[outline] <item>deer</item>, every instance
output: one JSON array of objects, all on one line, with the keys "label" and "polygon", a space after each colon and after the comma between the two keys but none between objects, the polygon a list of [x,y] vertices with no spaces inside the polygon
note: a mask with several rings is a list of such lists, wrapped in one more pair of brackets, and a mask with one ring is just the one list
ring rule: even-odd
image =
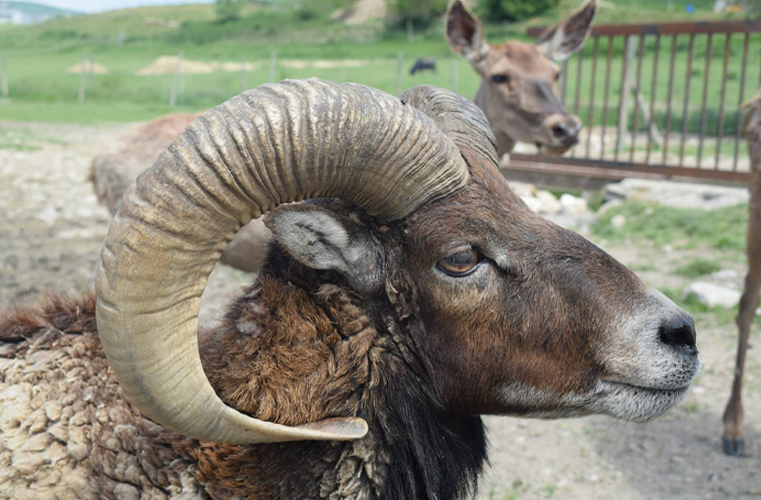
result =
[{"label": "deer", "polygon": [[582,123],[579,117],[569,114],[558,97],[557,83],[561,77],[561,69],[556,62],[565,60],[582,48],[588,37],[597,8],[597,0],[590,0],[567,18],[546,30],[535,44],[510,39],[498,45],[488,45],[481,23],[462,0],[454,0],[449,3],[445,19],[445,35],[451,49],[468,60],[482,81],[474,98],[475,104],[483,111],[497,139],[501,165],[505,164],[517,142],[535,144],[540,152],[560,156],[577,144]]},{"label": "deer", "polygon": [[753,99],[744,106],[747,111],[745,126],[745,134],[751,160],[750,205],[747,248],[748,272],[745,279],[744,291],[741,297],[736,323],[739,331],[738,348],[731,394],[723,415],[724,428],[722,438],[723,452],[731,456],[742,456],[745,448],[745,437],[743,425],[744,415],[741,393],[746,355],[749,344],[750,330],[758,307],[761,287],[761,91]]}]

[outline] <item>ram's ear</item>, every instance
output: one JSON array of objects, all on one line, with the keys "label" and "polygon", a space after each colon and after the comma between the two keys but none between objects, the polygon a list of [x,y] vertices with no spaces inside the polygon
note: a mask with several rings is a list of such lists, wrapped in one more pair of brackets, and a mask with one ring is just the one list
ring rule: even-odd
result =
[{"label": "ram's ear", "polygon": [[475,66],[485,58],[488,54],[490,49],[485,39],[482,27],[479,21],[465,4],[462,0],[454,0],[449,3],[446,15],[446,38],[452,50],[457,53],[465,57]]},{"label": "ram's ear", "polygon": [[305,203],[298,204],[282,205],[265,217],[265,224],[291,256],[308,267],[321,270],[333,270],[342,274],[356,286],[361,287],[379,273],[376,255],[379,249],[375,239],[365,226],[322,206]]},{"label": "ram's ear", "polygon": [[544,32],[537,43],[540,49],[547,58],[557,61],[563,61],[583,47],[591,31],[592,23],[598,7],[598,0],[589,0],[582,7],[567,18]]}]

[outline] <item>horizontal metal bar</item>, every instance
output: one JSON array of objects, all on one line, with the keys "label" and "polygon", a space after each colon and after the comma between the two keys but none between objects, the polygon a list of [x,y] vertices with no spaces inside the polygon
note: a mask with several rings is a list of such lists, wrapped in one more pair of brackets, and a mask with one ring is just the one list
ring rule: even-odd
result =
[{"label": "horizontal metal bar", "polygon": [[[733,33],[746,33],[761,32],[761,20],[748,20],[746,21],[726,21],[686,22],[655,24],[616,24],[592,26],[591,36],[658,35],[684,34]],[[548,28],[545,26],[527,28],[527,35],[534,37],[538,37]]]},{"label": "horizontal metal bar", "polygon": [[[607,174],[616,178],[635,177],[639,175],[650,175],[661,176],[665,178],[678,177],[745,183],[749,182],[753,175],[749,172],[742,172],[682,167],[652,166],[641,164],[603,160],[596,160],[561,157],[550,157],[546,156],[511,153],[507,171],[513,168],[517,170],[535,170],[554,171],[558,173],[570,173],[574,171],[588,171],[590,176],[596,172],[600,174],[600,178],[611,178]],[[619,171],[623,176],[614,174]]]}]

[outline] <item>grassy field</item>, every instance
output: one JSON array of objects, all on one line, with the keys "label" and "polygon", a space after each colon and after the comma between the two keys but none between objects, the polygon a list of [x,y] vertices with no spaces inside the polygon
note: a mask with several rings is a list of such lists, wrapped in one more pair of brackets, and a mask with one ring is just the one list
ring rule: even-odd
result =
[{"label": "grassy field", "polygon": [[[469,97],[474,95],[480,80],[464,59],[454,58],[444,40],[441,20],[419,32],[411,43],[404,32],[386,28],[380,20],[352,27],[329,19],[330,14],[343,0],[319,0],[297,10],[292,3],[281,2],[268,6],[248,6],[241,20],[223,24],[214,20],[213,5],[139,8],[51,21],[34,27],[0,29],[0,49],[7,57],[9,98],[0,103],[0,119],[30,121],[83,122],[144,120],[169,112],[169,95],[173,76],[138,76],[134,73],[164,55],[175,55],[182,51],[186,60],[211,61],[248,61],[258,66],[244,77],[249,88],[270,81],[269,59],[272,51],[276,51],[279,63],[274,79],[318,77],[338,81],[357,81],[396,94],[398,84],[396,74],[398,53],[404,52],[403,89],[422,82],[450,88],[453,63],[457,69],[457,91]],[[586,123],[600,123],[604,112],[601,96],[604,83],[604,66],[608,40],[601,40],[594,89],[592,85],[592,43],[585,47],[580,81],[576,59],[568,61],[566,99],[570,109],[575,109],[575,94],[579,91],[578,112]],[[240,72],[219,72],[182,76],[176,110],[197,110],[211,107],[242,91],[243,78]],[[597,23],[716,18],[708,0],[695,1],[695,14],[685,14],[686,0],[673,0],[673,12],[667,14],[664,3],[651,0],[636,2],[625,0],[601,8]],[[526,26],[551,24],[578,6],[577,0],[563,0],[557,9],[525,23],[485,25],[489,40],[496,43],[506,38],[525,38]],[[702,76],[705,69],[705,39],[697,40],[691,82],[689,131],[697,130],[702,93]],[[608,123],[616,122],[623,55],[623,40],[617,40],[613,48],[608,115]],[[87,82],[86,103],[76,103],[81,75],[66,72],[86,55],[109,70],[107,75],[91,75]],[[739,58],[734,57],[728,71],[726,134],[734,132],[739,84]],[[671,40],[664,40],[656,85],[656,115],[663,121],[669,72],[665,71]],[[410,77],[406,72],[416,57],[436,56],[439,72]],[[751,45],[752,62],[748,69],[746,95],[756,87],[760,66],[757,55],[761,48],[761,39],[753,39]],[[686,63],[681,54],[675,65],[675,103],[683,98]],[[652,51],[647,51],[642,67],[643,92],[648,102],[653,64]],[[309,60],[363,60],[361,67],[310,67]],[[709,76],[709,92],[713,103],[721,81],[720,60],[715,59]],[[718,110],[711,106],[707,131],[716,126]],[[681,106],[676,108],[671,128],[681,128]],[[733,55],[742,50],[742,40],[736,38],[730,47]],[[714,40],[714,54],[723,54],[723,40]],[[306,63],[306,67],[293,67],[294,60]],[[724,20],[738,14],[717,16]],[[590,96],[594,97],[594,106],[589,107]],[[687,42],[679,38],[680,49]]]}]

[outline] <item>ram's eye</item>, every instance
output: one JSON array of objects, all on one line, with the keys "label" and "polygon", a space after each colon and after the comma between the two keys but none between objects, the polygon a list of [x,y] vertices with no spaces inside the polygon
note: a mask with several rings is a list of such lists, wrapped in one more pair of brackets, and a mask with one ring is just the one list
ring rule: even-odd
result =
[{"label": "ram's eye", "polygon": [[563,74],[563,72],[559,70],[555,76],[555,81],[558,82],[561,78]]},{"label": "ram's eye", "polygon": [[508,75],[502,74],[496,74],[491,77],[491,78],[494,83],[502,84],[503,83],[508,83],[510,79]]},{"label": "ram's eye", "polygon": [[472,249],[459,252],[442,259],[438,263],[438,267],[444,272],[452,276],[464,276],[471,273],[475,269],[481,258],[480,254],[476,251]]}]

